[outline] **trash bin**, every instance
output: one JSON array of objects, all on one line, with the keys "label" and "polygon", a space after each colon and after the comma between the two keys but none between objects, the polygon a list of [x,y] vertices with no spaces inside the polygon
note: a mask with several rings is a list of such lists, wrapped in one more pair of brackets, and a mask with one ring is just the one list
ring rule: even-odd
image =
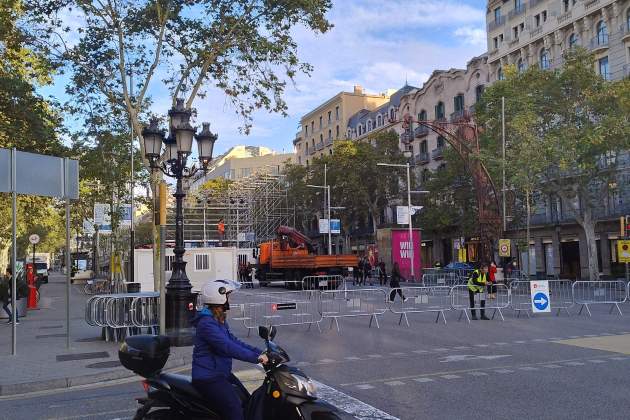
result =
[{"label": "trash bin", "polygon": [[141,284],[136,282],[134,283],[126,283],[126,287],[127,293],[140,293],[141,289]]}]

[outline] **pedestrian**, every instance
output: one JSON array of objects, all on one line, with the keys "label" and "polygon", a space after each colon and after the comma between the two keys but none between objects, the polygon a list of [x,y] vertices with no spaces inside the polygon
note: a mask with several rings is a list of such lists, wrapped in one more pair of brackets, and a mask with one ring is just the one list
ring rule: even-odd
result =
[{"label": "pedestrian", "polygon": [[496,289],[497,291],[496,280],[497,266],[494,260],[490,264],[488,270],[488,284],[487,288],[489,296],[489,299],[496,299]]},{"label": "pedestrian", "polygon": [[361,257],[358,264],[358,285],[361,286],[363,285],[363,274],[364,266],[363,257]]},{"label": "pedestrian", "polygon": [[354,286],[358,284],[359,282],[359,274],[360,276],[358,264],[356,267],[353,267],[353,284]]},{"label": "pedestrian", "polygon": [[220,245],[221,247],[223,246],[223,242],[225,235],[225,225],[224,220],[222,217],[217,224],[217,229],[219,236]]},{"label": "pedestrian", "polygon": [[370,274],[372,268],[368,258],[364,258],[363,280],[363,283],[366,284],[368,279],[370,282],[370,286],[372,286],[372,282]]},{"label": "pedestrian", "polygon": [[480,269],[475,269],[468,280],[467,286],[468,286],[471,315],[472,320],[477,320],[475,306],[475,295],[479,294],[480,298],[480,315],[482,320],[490,320],[485,315],[485,296],[487,280],[488,264],[484,262],[480,264]]},{"label": "pedestrian", "polygon": [[387,278],[386,267],[384,261],[380,261],[378,265],[379,281],[380,285],[383,286],[386,284]]},{"label": "pedestrian", "polygon": [[248,289],[249,288],[254,288],[253,284],[252,273],[253,275],[253,270],[252,266],[250,262],[248,262],[245,268],[245,275]]},{"label": "pedestrian", "polygon": [[390,288],[392,289],[389,297],[391,302],[393,302],[395,298],[396,293],[398,293],[403,301],[403,302],[407,302],[407,298],[403,294],[400,288],[400,281],[402,278],[400,271],[400,268],[398,262],[395,262],[392,271],[390,279]]},{"label": "pedestrian", "polygon": [[[11,304],[12,298],[11,300],[12,294],[12,271],[10,267],[7,267],[6,272],[7,290],[6,297],[3,301],[3,308],[9,318],[7,324],[13,323],[13,315],[9,307],[10,302]],[[19,312],[17,308],[15,308],[16,312],[16,324],[19,324]]]}]

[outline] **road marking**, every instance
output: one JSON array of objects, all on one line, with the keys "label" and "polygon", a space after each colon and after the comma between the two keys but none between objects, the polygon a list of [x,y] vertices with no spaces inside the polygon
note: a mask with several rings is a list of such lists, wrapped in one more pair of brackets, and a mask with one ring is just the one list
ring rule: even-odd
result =
[{"label": "road marking", "polygon": [[505,369],[497,369],[499,370],[494,370],[494,372],[502,374],[512,373],[514,372],[513,370]]},{"label": "road marking", "polygon": [[362,385],[357,385],[357,388],[364,390],[373,389],[374,387],[374,386],[367,384],[360,384]]},{"label": "road marking", "polygon": [[476,344],[475,347],[481,347],[484,348],[482,347],[487,347],[490,345],[486,344]]},{"label": "road marking", "polygon": [[619,361],[628,360],[628,357],[612,357],[609,359]]},{"label": "road marking", "polygon": [[555,364],[551,364],[547,365],[542,366],[545,368],[554,369],[561,368],[562,366]]},{"label": "road marking", "polygon": [[396,353],[391,353],[392,356],[404,356],[407,354],[403,352],[394,352]]},{"label": "road marking", "polygon": [[376,419],[383,420],[399,420],[399,419],[344,393],[336,389],[316,381],[313,381],[317,387],[319,396],[324,400],[341,410],[342,410],[360,420]]},{"label": "road marking", "polygon": [[438,352],[448,351],[450,349],[446,348],[436,348],[432,350]]},{"label": "road marking", "polygon": [[547,340],[544,339],[535,339],[531,341],[535,342],[543,342]]},{"label": "road marking", "polygon": [[400,386],[405,385],[405,383],[401,381],[392,381],[388,382],[384,382],[385,385],[392,386]]},{"label": "road marking", "polygon": [[534,371],[538,370],[538,368],[529,366],[518,367],[519,370],[528,371]]},{"label": "road marking", "polygon": [[605,361],[597,359],[590,359],[592,360],[588,360],[588,362],[598,364],[605,363]]},{"label": "road marking", "polygon": [[416,382],[423,383],[432,382],[433,380],[433,379],[425,377],[421,377],[419,378],[414,378],[413,380]]},{"label": "road marking", "polygon": [[524,344],[525,342],[526,341],[522,341],[518,340],[520,341],[514,341],[515,344]]},{"label": "road marking", "polygon": [[449,374],[451,375],[443,375],[441,376],[442,378],[450,380],[451,379],[457,379],[461,378],[461,376],[455,375]]},{"label": "road marking", "polygon": [[454,347],[454,349],[461,350],[467,350],[472,348],[468,346],[457,346],[459,347]]},{"label": "road marking", "polygon": [[493,344],[500,346],[504,345],[508,345],[508,343],[504,342],[497,342]]},{"label": "road marking", "polygon": [[350,357],[345,357],[346,360],[352,361],[361,360],[359,357],[353,356],[348,356]]},{"label": "road marking", "polygon": [[548,339],[548,341],[557,341],[564,340],[564,338],[561,338],[556,337]]},{"label": "road marking", "polygon": [[333,363],[336,361],[332,359],[322,359],[318,361],[320,362],[318,363]]},{"label": "road marking", "polygon": [[425,350],[424,350],[414,350],[411,352],[418,354],[425,354],[429,352]]},{"label": "road marking", "polygon": [[581,362],[577,362],[575,361],[573,362],[569,362],[565,363],[566,365],[573,366],[584,366],[585,364]]},{"label": "road marking", "polygon": [[382,358],[383,356],[379,354],[370,354],[368,355],[367,356],[367,357],[372,358]]},{"label": "road marking", "polygon": [[488,376],[488,374],[484,372],[469,372],[468,374],[472,376]]}]

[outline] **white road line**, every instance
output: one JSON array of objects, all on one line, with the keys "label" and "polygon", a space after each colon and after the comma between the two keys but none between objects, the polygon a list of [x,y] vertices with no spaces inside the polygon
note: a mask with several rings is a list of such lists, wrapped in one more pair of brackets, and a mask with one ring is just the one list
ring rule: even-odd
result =
[{"label": "white road line", "polygon": [[565,364],[569,366],[584,366],[585,364],[581,362],[577,362],[573,361],[575,362],[566,362]]},{"label": "white road line", "polygon": [[484,372],[469,372],[469,375],[474,376],[488,376],[488,374]]},{"label": "white road line", "polygon": [[545,368],[554,369],[561,368],[562,366],[555,364],[551,364],[547,365],[542,366]]},{"label": "white road line", "polygon": [[318,363],[332,363],[336,361],[332,359],[322,359],[318,361],[320,362]]},{"label": "white road line", "polygon": [[407,354],[403,352],[395,352],[390,354],[393,356],[404,356]]},{"label": "white road line", "polygon": [[605,361],[603,360],[596,359],[592,359],[587,361],[591,363],[598,364],[605,363]]},{"label": "white road line", "polygon": [[376,419],[389,420],[399,420],[399,419],[344,393],[338,390],[316,381],[313,381],[317,387],[319,396],[324,400],[341,410],[342,410],[360,420],[372,420]]},{"label": "white road line", "polygon": [[441,378],[447,379],[451,380],[449,379],[457,379],[461,378],[461,376],[455,375],[449,374],[451,375],[442,375]]},{"label": "white road line", "polygon": [[502,374],[512,373],[514,372],[513,370],[505,369],[497,369],[499,370],[494,370],[494,372]]},{"label": "white road line", "polygon": [[128,413],[133,412],[133,409],[129,409],[125,410],[117,410],[101,412],[86,414],[77,415],[64,417],[56,417],[48,418],[45,420],[72,420],[77,419],[88,418],[99,417],[107,415],[114,414]]},{"label": "white road line", "polygon": [[518,340],[520,341],[514,341],[515,344],[524,344],[525,342],[526,341],[522,341]]},{"label": "white road line", "polygon": [[476,344],[475,347],[486,348],[484,347],[489,347],[489,345],[487,344]]},{"label": "white road line", "polygon": [[364,390],[373,389],[374,387],[374,386],[367,384],[359,384],[361,385],[357,385],[357,388]]},{"label": "white road line", "polygon": [[609,359],[619,361],[628,360],[628,357],[612,357]]},{"label": "white road line", "polygon": [[538,368],[529,366],[518,367],[519,370],[528,371],[534,371],[538,370]]},{"label": "white road line", "polygon": [[423,383],[432,382],[434,380],[431,378],[426,377],[422,377],[420,378],[415,378],[412,380],[416,382]]},{"label": "white road line", "polygon": [[414,350],[411,352],[418,354],[425,354],[429,352],[425,350],[424,350]]},{"label": "white road line", "polygon": [[504,342],[495,342],[497,343],[493,343],[498,346],[508,345],[508,343]]},{"label": "white road line", "polygon": [[347,356],[349,357],[345,357],[344,359],[352,361],[361,360],[359,357],[353,356]]},{"label": "white road line", "polygon": [[384,382],[385,385],[392,386],[400,386],[405,385],[405,383],[401,381],[392,381],[388,382]]},{"label": "white road line", "polygon": [[368,355],[367,356],[367,357],[372,358],[381,358],[384,356],[380,354],[370,354]]}]

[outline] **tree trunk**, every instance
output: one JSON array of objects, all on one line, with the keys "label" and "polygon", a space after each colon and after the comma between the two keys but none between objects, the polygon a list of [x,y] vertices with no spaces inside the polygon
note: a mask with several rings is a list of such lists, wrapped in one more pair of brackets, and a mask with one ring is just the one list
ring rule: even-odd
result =
[{"label": "tree trunk", "polygon": [[588,256],[589,279],[592,281],[599,281],[599,272],[597,246],[595,235],[595,227],[596,223],[593,219],[590,210],[587,210],[584,215],[582,224],[581,224],[585,234]]}]

